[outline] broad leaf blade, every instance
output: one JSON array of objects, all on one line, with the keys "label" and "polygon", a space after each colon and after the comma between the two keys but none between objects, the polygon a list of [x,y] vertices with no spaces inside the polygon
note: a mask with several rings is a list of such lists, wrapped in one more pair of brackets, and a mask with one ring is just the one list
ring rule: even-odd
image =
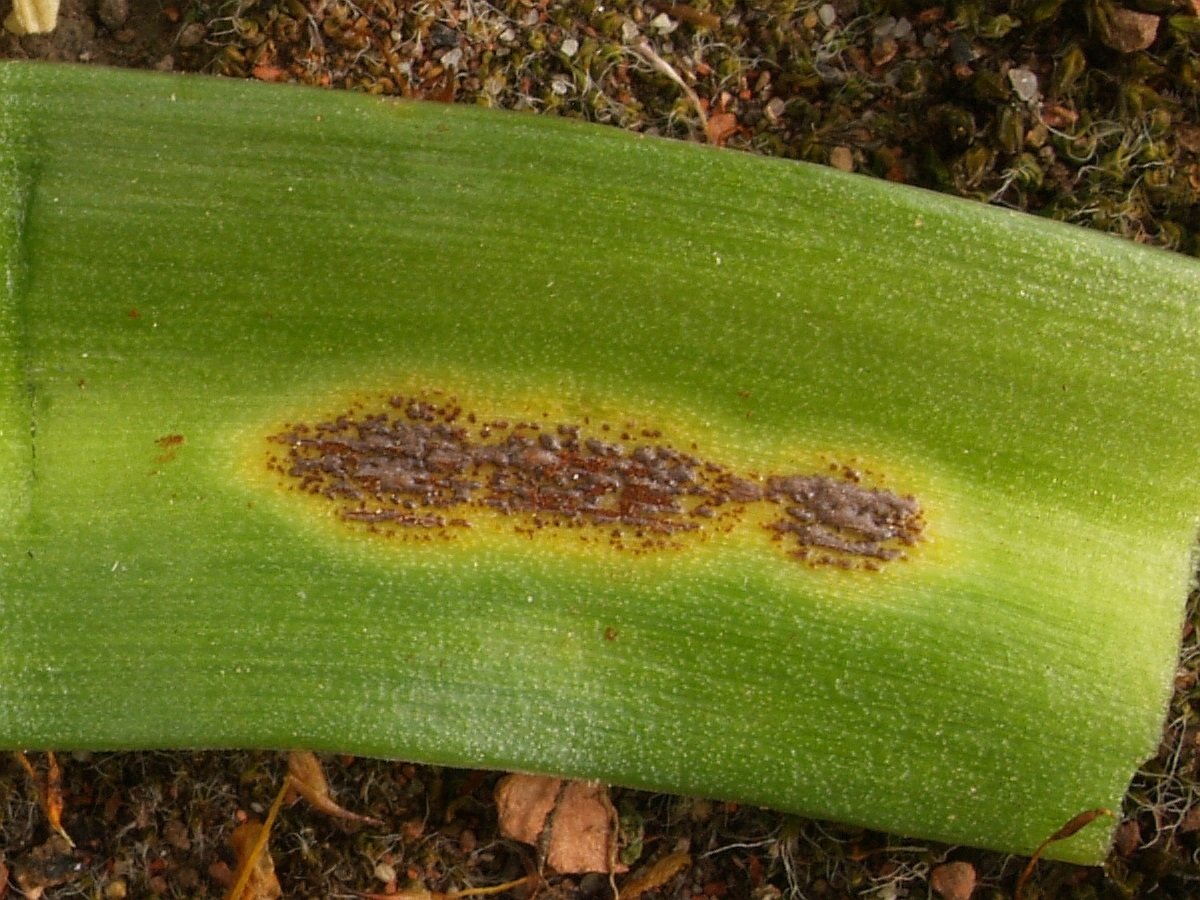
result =
[{"label": "broad leaf blade", "polygon": [[[1200,295],[1196,263],[1063,226],[815,168],[527,117],[234,83],[11,64],[2,68],[8,283],[2,327],[5,515],[0,720],[6,745],[26,747],[300,747],[564,774],[735,799],[928,837],[1027,852],[1079,811],[1118,803],[1135,766],[1157,746],[1196,534]],[[573,538],[527,538],[502,516],[431,543],[369,533],[265,464],[287,428],[432,390],[483,418],[632,428],[736,472],[762,478],[850,465],[923,506],[927,538],[881,571],[804,565],[754,521],[668,551],[631,552]],[[1095,862],[1109,840],[1100,821],[1050,853]]]}]

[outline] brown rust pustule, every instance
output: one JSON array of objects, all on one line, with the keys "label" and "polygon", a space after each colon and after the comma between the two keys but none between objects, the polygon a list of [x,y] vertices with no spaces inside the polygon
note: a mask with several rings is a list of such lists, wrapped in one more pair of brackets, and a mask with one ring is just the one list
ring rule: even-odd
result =
[{"label": "brown rust pustule", "polygon": [[[514,422],[465,411],[453,398],[393,396],[375,412],[351,411],[316,424],[291,424],[270,439],[285,452],[271,455],[270,464],[291,487],[334,503],[341,519],[383,533],[446,531],[472,527],[472,510],[489,510],[514,519],[520,533],[534,535],[547,528],[575,528],[585,535],[604,531],[613,547],[654,550],[680,546],[684,535],[728,532],[754,507],[769,503],[779,514],[766,527],[791,556],[815,565],[873,569],[898,558],[920,540],[924,526],[921,508],[914,498],[858,484],[862,474],[846,468],[835,474],[797,474],[742,477],[720,464],[661,442],[661,432],[644,429],[620,444],[586,432],[577,423]],[[595,431],[606,436],[612,429],[601,424]]]}]

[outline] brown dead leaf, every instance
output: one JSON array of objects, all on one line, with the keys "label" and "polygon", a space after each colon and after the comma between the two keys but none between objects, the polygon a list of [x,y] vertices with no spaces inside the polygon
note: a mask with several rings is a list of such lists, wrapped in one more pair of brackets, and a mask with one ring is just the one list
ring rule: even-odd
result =
[{"label": "brown dead leaf", "polygon": [[550,838],[547,848],[547,864],[556,871],[563,874],[624,871],[626,867],[616,863],[616,813],[609,798],[607,786],[592,782],[572,781],[567,783],[557,802],[552,821]]},{"label": "brown dead leaf", "polygon": [[318,811],[335,818],[382,827],[384,823],[376,818],[352,812],[337,804],[332,798],[322,765],[315,755],[309,751],[293,751],[288,754],[289,788],[309,802]]},{"label": "brown dead leaf", "polygon": [[265,824],[255,821],[250,821],[238,826],[231,835],[230,842],[237,861],[233,887],[226,900],[279,900],[284,894],[276,876],[268,845],[269,833]]},{"label": "brown dead leaf", "polygon": [[15,861],[13,868],[14,880],[27,900],[37,900],[45,895],[46,889],[70,883],[80,877],[83,872],[84,860],[63,835],[53,834],[45,842]]},{"label": "brown dead leaf", "polygon": [[1117,8],[1112,11],[1111,17],[1101,29],[1101,37],[1107,45],[1121,53],[1131,53],[1147,49],[1156,38],[1160,20],[1160,16],[1124,8]]},{"label": "brown dead leaf", "polygon": [[970,863],[962,861],[957,861],[935,866],[930,875],[930,887],[943,900],[969,900],[974,892],[977,879],[976,871]]},{"label": "brown dead leaf", "polygon": [[540,843],[543,830],[552,811],[563,783],[561,779],[544,776],[513,774],[500,779],[495,790],[495,798],[498,808],[498,823],[501,834],[507,838],[536,846]]},{"label": "brown dead leaf", "polygon": [[663,857],[627,881],[620,890],[620,900],[635,900],[646,892],[655,890],[667,883],[693,861],[689,853],[679,851]]},{"label": "brown dead leaf", "polygon": [[740,127],[735,114],[725,111],[720,111],[709,116],[705,125],[705,131],[708,142],[717,146],[724,146],[728,139],[734,135]]},{"label": "brown dead leaf", "polygon": [[1176,135],[1182,148],[1190,152],[1195,153],[1200,152],[1200,125],[1191,123],[1180,123],[1176,130]]},{"label": "brown dead leaf", "polygon": [[288,74],[284,69],[278,66],[267,63],[263,63],[255,66],[252,71],[252,76],[259,81],[268,82],[282,82],[287,80]]},{"label": "brown dead leaf", "polygon": [[543,853],[547,866],[562,874],[597,872],[611,873],[625,871],[625,867],[616,862],[616,814],[608,795],[607,787],[602,784],[529,775],[515,774],[507,776],[497,785],[496,796],[500,831],[506,837],[536,846]]}]

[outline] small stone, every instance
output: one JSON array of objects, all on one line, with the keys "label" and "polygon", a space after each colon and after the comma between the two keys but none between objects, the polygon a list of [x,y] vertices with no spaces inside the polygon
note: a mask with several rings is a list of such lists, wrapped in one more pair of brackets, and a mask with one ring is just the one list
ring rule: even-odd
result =
[{"label": "small stone", "polygon": [[200,874],[196,869],[190,866],[184,866],[176,870],[170,879],[177,895],[181,893],[188,896],[195,896],[200,883]]},{"label": "small stone", "polygon": [[938,865],[932,872],[930,878],[930,887],[944,900],[969,900],[974,891],[977,878],[975,870],[970,863],[959,861]]},{"label": "small stone", "polygon": [[827,28],[831,27],[837,19],[837,14],[834,6],[830,3],[826,3],[817,9],[818,18],[823,26]]},{"label": "small stone", "polygon": [[180,33],[178,39],[179,46],[183,48],[189,48],[199,45],[204,39],[207,33],[207,26],[202,22],[194,22],[184,27]]},{"label": "small stone", "polygon": [[950,43],[950,53],[953,63],[957,65],[965,65],[974,61],[978,55],[970,40],[960,31],[952,33]]},{"label": "small stone", "polygon": [[784,100],[780,97],[774,97],[765,104],[764,112],[768,120],[773,124],[779,122],[785,110],[786,104]]},{"label": "small stone", "polygon": [[1009,70],[1008,77],[1014,91],[1021,100],[1028,103],[1036,98],[1038,94],[1039,84],[1037,75],[1027,68],[1017,67]]},{"label": "small stone", "polygon": [[561,42],[560,49],[564,56],[571,58],[578,52],[579,46],[578,40],[572,37],[568,37]]},{"label": "small stone", "polygon": [[397,872],[394,866],[390,863],[385,861],[380,861],[374,868],[373,874],[376,879],[381,882],[386,884],[395,881],[397,877]]},{"label": "small stone", "polygon": [[892,34],[898,40],[904,40],[910,37],[913,31],[912,25],[907,18],[900,18],[895,24]]},{"label": "small stone", "polygon": [[678,28],[678,22],[669,17],[666,13],[660,13],[652,19],[650,23],[651,28],[656,32],[663,35],[670,34]]},{"label": "small stone", "polygon": [[113,32],[120,30],[127,22],[130,14],[129,0],[101,0],[97,12],[102,23]]},{"label": "small stone", "polygon": [[622,22],[621,29],[623,41],[628,44],[634,42],[639,36],[639,29],[636,23],[627,18]]},{"label": "small stone", "polygon": [[455,30],[441,23],[435,22],[431,28],[429,34],[429,43],[432,49],[437,50],[442,49],[446,49],[457,46],[458,42],[458,35]]},{"label": "small stone", "polygon": [[834,168],[846,172],[852,172],[854,168],[854,164],[852,152],[849,147],[843,146],[837,146],[830,151],[829,164]]},{"label": "small stone", "polygon": [[181,821],[177,819],[171,819],[163,828],[163,837],[166,842],[177,849],[185,851],[191,849],[191,841],[188,832],[187,826]]},{"label": "small stone", "polygon": [[1117,852],[1121,857],[1129,857],[1141,846],[1141,835],[1140,828],[1136,819],[1128,819],[1120,824],[1116,831],[1114,838],[1114,845]]},{"label": "small stone", "polygon": [[105,887],[103,897],[107,900],[124,900],[128,895],[128,886],[125,878],[118,878],[111,882]]},{"label": "small stone", "polygon": [[1131,53],[1147,49],[1156,38],[1160,20],[1160,16],[1122,8],[1118,8],[1113,10],[1108,26],[1102,30],[1101,37],[1107,45],[1121,53]]}]

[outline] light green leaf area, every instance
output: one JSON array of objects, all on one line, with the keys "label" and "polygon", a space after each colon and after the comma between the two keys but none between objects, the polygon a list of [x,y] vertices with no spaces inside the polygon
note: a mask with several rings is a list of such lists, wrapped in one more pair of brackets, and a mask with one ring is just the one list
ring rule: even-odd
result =
[{"label": "light green leaf area", "polygon": [[[5,63],[0,69],[0,254],[8,275],[0,315],[0,744],[22,748],[297,747],[597,778],[624,785],[727,798],[924,837],[1027,853],[1078,812],[1119,803],[1136,765],[1155,749],[1171,681],[1200,508],[1200,269],[1197,262],[1015,214],[821,169],[528,116],[213,80]],[[678,447],[752,478],[860,467],[869,482],[920,502],[925,538],[876,570],[800,561],[752,515],[727,532],[701,528],[657,547],[613,547],[602,528],[526,534],[529,518],[481,515],[474,529],[370,530],[266,463],[283,428],[425,391],[442,392],[481,417],[632,430],[631,441]],[[1062,858],[1096,863],[1106,852],[1112,824],[1101,820],[1051,851]]]}]

